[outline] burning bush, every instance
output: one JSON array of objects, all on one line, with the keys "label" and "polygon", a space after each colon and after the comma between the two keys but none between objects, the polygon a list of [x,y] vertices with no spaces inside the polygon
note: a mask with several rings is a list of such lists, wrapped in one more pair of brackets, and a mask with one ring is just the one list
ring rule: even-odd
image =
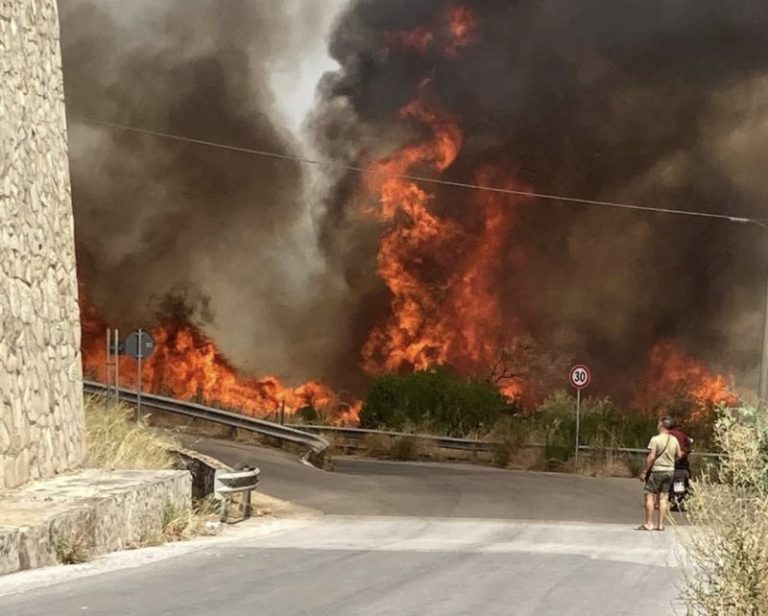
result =
[{"label": "burning bush", "polygon": [[384,427],[399,430],[404,430],[418,426],[434,432],[456,436],[462,436],[474,431],[490,429],[506,410],[510,409],[509,404],[496,387],[485,380],[459,377],[445,367],[433,370],[413,372],[409,374],[387,374],[373,380],[360,415],[361,426],[367,428]]}]

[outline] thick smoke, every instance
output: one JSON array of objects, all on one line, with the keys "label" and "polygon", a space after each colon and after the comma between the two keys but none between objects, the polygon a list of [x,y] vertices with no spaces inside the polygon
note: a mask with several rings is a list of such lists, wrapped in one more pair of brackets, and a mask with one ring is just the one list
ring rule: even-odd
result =
[{"label": "thick smoke", "polygon": [[[767,217],[768,175],[768,5],[752,1],[666,0],[596,2],[592,0],[456,0],[473,11],[476,27],[474,42],[452,54],[443,52],[449,34],[444,15],[455,4],[444,0],[354,1],[337,25],[330,51],[342,68],[322,81],[323,106],[315,116],[318,141],[328,155],[345,162],[364,163],[417,135],[418,127],[404,138],[398,110],[415,97],[422,80],[429,78],[428,92],[445,110],[460,117],[465,140],[457,161],[442,175],[447,180],[472,181],[479,166],[490,163],[540,192],[744,216]],[[668,337],[682,341],[690,353],[737,374],[742,385],[752,386],[760,345],[762,301],[768,264],[767,235],[758,228],[702,219],[636,213],[534,200],[518,207],[519,222],[510,232],[511,245],[521,248],[526,258],[505,264],[503,281],[505,308],[545,347],[580,357],[596,366],[597,386],[615,391],[608,374],[626,383],[639,374],[651,343]],[[376,234],[355,216],[355,174],[341,174],[329,199],[322,240],[332,262],[342,268],[350,287],[359,294],[353,319],[358,350],[369,329],[387,310],[387,293],[375,278]],[[423,54],[412,48],[385,48],[388,33],[427,27],[436,35]],[[472,196],[462,189],[442,188],[435,191],[440,210],[465,220]]]},{"label": "thick smoke", "polygon": [[[329,172],[330,195],[320,211],[312,211],[315,188],[298,165],[102,127],[80,121],[89,118],[285,154],[304,153],[286,129],[268,81],[273,70],[307,60],[301,54],[328,2],[60,0],[77,240],[89,299],[120,328],[152,325],[157,310],[175,296],[239,367],[258,373],[273,371],[293,379],[319,377],[356,389],[361,382],[360,352],[371,330],[389,311],[389,295],[376,273],[381,226],[359,216],[360,175]],[[441,177],[465,183],[487,164],[541,192],[747,216],[766,217],[768,110],[768,7],[752,1],[692,0],[536,0],[359,0],[351,3],[334,31],[330,49],[341,68],[323,79],[313,125],[321,154],[340,163],[368,164],[422,135],[423,126],[400,119],[399,111],[429,78],[428,97],[459,118],[465,136],[459,156]],[[681,340],[689,352],[738,375],[740,384],[751,387],[757,360],[768,251],[764,231],[744,225],[539,201],[510,202],[518,221],[509,227],[509,256],[500,267],[505,316],[546,350],[591,362],[599,389],[625,393],[613,385],[639,379],[651,344],[666,337]],[[461,189],[431,187],[437,211],[472,227],[474,194]],[[450,33],[444,15],[459,3],[471,8],[476,27],[471,43],[446,54]],[[391,33],[429,27],[435,36],[423,53],[389,44]]]},{"label": "thick smoke", "polygon": [[99,126],[81,120],[94,119],[225,144],[285,154],[300,152],[287,131],[267,81],[271,72],[295,62],[325,7],[313,2],[298,16],[287,3],[238,0],[192,0],[159,2],[148,0],[61,0],[62,44],[69,125],[73,195],[81,267],[88,298],[109,320],[124,329],[155,324],[158,309],[181,301],[184,313],[203,327],[238,366],[255,373],[276,372],[292,379],[322,376],[329,340],[318,334],[332,300],[321,301],[319,288],[335,289],[321,274],[311,213],[304,199],[304,176],[300,165]]}]

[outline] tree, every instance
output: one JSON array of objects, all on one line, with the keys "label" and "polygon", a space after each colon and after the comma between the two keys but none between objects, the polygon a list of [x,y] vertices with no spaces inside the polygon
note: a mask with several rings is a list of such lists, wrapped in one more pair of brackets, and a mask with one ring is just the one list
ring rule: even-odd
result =
[{"label": "tree", "polygon": [[533,339],[528,336],[514,338],[510,344],[504,347],[498,352],[494,361],[488,368],[485,380],[503,391],[510,392],[515,390],[524,391],[527,404],[540,400],[551,393],[564,380],[571,362],[568,356],[541,352]]}]

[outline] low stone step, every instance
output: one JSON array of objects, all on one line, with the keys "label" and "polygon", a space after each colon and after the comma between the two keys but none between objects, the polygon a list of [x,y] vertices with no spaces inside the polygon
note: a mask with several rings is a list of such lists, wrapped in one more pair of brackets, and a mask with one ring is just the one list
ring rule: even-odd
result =
[{"label": "low stone step", "polygon": [[0,575],[25,569],[53,565],[61,562],[61,552],[76,545],[92,557],[112,551],[145,545],[158,541],[161,536],[168,507],[178,511],[191,508],[191,477],[189,472],[172,470],[146,471],[120,471],[87,470],[25,485],[18,489],[0,492]]}]

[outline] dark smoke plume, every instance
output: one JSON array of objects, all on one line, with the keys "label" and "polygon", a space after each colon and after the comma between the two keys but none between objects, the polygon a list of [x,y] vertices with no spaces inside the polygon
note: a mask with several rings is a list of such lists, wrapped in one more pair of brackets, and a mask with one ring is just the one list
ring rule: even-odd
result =
[{"label": "dark smoke plume", "polygon": [[[373,160],[418,134],[403,135],[398,110],[415,96],[421,81],[430,77],[429,93],[448,111],[461,117],[465,142],[457,160],[442,176],[448,180],[471,181],[479,165],[490,163],[507,169],[510,175],[541,192],[756,217],[768,217],[768,3],[712,0],[613,0],[605,3],[592,0],[410,0],[406,1],[357,0],[337,24],[330,51],[342,68],[321,83],[324,102],[315,119],[319,144],[335,159],[358,164]],[[626,377],[643,366],[649,346],[658,339],[673,338],[683,341],[688,351],[740,376],[750,386],[758,356],[763,289],[768,268],[767,236],[752,227],[703,220],[534,201],[518,207],[521,220],[510,232],[512,244],[524,248],[525,267],[508,264],[503,281],[506,312],[522,320],[539,343],[591,361],[600,377],[596,384],[610,389],[609,376]],[[375,279],[376,243],[352,214],[357,177],[341,173],[330,198],[322,238],[331,260],[344,270],[349,286],[359,292],[358,309],[352,316],[359,344],[387,306],[387,293]],[[439,17],[455,3],[472,9],[477,28],[474,42],[455,53],[442,53],[439,40],[447,35]],[[384,49],[387,33],[432,27],[438,41],[421,54],[412,49]],[[472,196],[457,188],[435,190],[441,211],[463,218]]]},{"label": "dark smoke plume", "polygon": [[[212,336],[231,360],[251,372],[276,372],[293,379],[322,376],[328,341],[315,331],[323,322],[323,304],[318,300],[316,264],[311,263],[316,242],[309,209],[303,201],[304,175],[298,165],[92,125],[80,119],[94,119],[221,143],[295,155],[299,149],[285,130],[267,81],[273,67],[291,62],[290,53],[300,53],[300,40],[291,52],[289,19],[282,3],[239,0],[130,1],[60,0],[62,42],[70,142],[73,195],[81,267],[89,300],[113,323],[124,329],[155,324],[155,314],[170,302],[185,304],[183,311]],[[305,32],[321,9],[319,4],[300,17]]]}]

